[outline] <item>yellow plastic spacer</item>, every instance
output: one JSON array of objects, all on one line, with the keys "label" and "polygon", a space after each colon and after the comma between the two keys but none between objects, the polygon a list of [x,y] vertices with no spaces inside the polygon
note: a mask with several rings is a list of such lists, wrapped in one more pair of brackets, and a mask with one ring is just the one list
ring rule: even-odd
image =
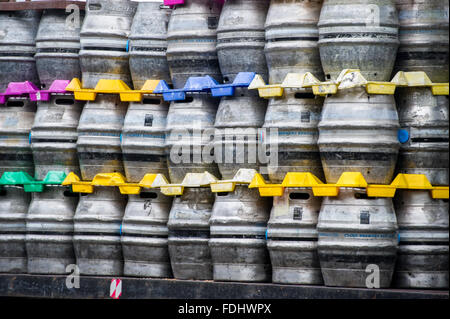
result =
[{"label": "yellow plastic spacer", "polygon": [[396,190],[397,189],[395,186],[387,185],[370,185],[368,186],[367,187],[367,196],[370,197],[379,197],[392,198],[395,196]]},{"label": "yellow plastic spacer", "polygon": [[234,192],[236,186],[236,182],[223,182],[219,181],[219,182],[210,184],[211,190],[213,193],[226,192]]},{"label": "yellow plastic spacer", "polygon": [[125,178],[122,174],[118,173],[100,173],[102,174],[97,174],[94,178],[91,184],[94,186],[118,186],[123,184],[127,182]]},{"label": "yellow plastic spacer", "polygon": [[140,188],[139,184],[125,184],[119,186],[120,193],[126,195],[139,195],[141,191],[141,186]]},{"label": "yellow plastic spacer", "polygon": [[335,197],[339,195],[339,192],[340,188],[332,184],[325,184],[321,185],[312,187],[313,192],[314,196],[321,197]]},{"label": "yellow plastic spacer", "polygon": [[[155,180],[158,176],[158,174],[150,174],[146,174],[139,183],[139,186],[145,188],[153,188],[153,184]],[[168,184],[167,179],[161,174],[159,174],[161,176],[158,178],[162,178],[165,182],[167,184]]]},{"label": "yellow plastic spacer", "polygon": [[283,196],[284,192],[284,188],[280,186],[276,187],[277,186],[269,186],[265,187],[261,187],[259,188],[259,192],[261,197],[279,197]]},{"label": "yellow plastic spacer", "polygon": [[76,182],[79,182],[80,180],[80,179],[75,173],[71,172],[66,176],[66,177],[62,183],[63,186],[66,186],[71,185]]},{"label": "yellow plastic spacer", "polygon": [[81,182],[78,184],[72,184],[72,191],[75,193],[86,193],[90,194],[94,192],[94,187],[88,183]]},{"label": "yellow plastic spacer", "polygon": [[368,185],[362,173],[358,172],[344,172],[340,177],[337,183],[336,182],[336,186],[341,187],[363,188],[364,188],[368,186]]},{"label": "yellow plastic spacer", "polygon": [[319,85],[314,85],[312,86],[313,90],[313,94],[319,96],[325,96],[331,94],[336,94],[338,89],[338,85],[333,83],[328,83],[324,82]]},{"label": "yellow plastic spacer", "polygon": [[99,93],[118,93],[122,92],[131,91],[131,89],[121,80],[100,79],[97,84],[95,88],[95,90]]},{"label": "yellow plastic spacer", "polygon": [[142,95],[141,93],[137,93],[134,91],[129,91],[131,92],[124,93],[120,93],[120,98],[122,102],[141,102],[142,100]]},{"label": "yellow plastic spacer", "polygon": [[434,187],[431,191],[432,198],[435,199],[449,199],[449,187]]},{"label": "yellow plastic spacer", "polygon": [[283,188],[284,187],[312,187],[323,184],[321,180],[311,173],[304,173],[290,172],[288,173],[287,173],[282,183]]},{"label": "yellow plastic spacer", "polygon": [[284,92],[284,90],[282,87],[274,85],[275,86],[268,86],[263,88],[259,88],[258,90],[259,94],[260,97],[265,98],[282,97]]},{"label": "yellow plastic spacer", "polygon": [[449,95],[449,83],[435,83],[437,84],[433,84],[431,88],[432,90],[432,94],[435,95]]},{"label": "yellow plastic spacer", "polygon": [[394,83],[386,82],[369,82],[366,86],[366,90],[368,94],[387,95],[392,95],[394,94],[396,90],[396,86]]},{"label": "yellow plastic spacer", "polygon": [[391,185],[396,187],[398,189],[433,189],[432,185],[431,184],[427,178],[426,175],[420,174],[398,174],[398,175],[391,184]]},{"label": "yellow plastic spacer", "polygon": [[176,196],[183,195],[184,191],[184,186],[178,186],[172,185],[174,186],[161,186],[160,189],[163,194],[169,196]]}]

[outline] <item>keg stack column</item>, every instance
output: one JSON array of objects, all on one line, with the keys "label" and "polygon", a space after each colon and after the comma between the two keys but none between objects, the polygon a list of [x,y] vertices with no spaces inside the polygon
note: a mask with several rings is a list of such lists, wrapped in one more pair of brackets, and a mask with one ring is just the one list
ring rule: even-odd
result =
[{"label": "keg stack column", "polygon": [[[395,203],[400,233],[400,239],[396,272],[394,276],[394,286],[401,288],[423,288],[448,289],[449,285],[448,269],[449,257],[449,244],[448,227],[449,223],[448,200],[432,199],[428,191],[417,191],[403,190],[397,195]],[[429,88],[416,88],[410,87],[397,89],[396,96],[401,128],[401,145],[397,169],[398,173],[415,174],[424,174],[432,185],[449,186],[449,101],[448,96],[434,96]],[[396,5],[399,13],[400,29],[400,46],[395,67],[398,71],[424,71],[433,83],[445,83],[449,81],[449,40],[448,1],[412,1],[397,0]]]},{"label": "keg stack column", "polygon": [[[369,198],[364,194],[360,194],[357,189],[341,188],[338,197],[326,197],[323,202],[317,227],[319,235],[318,246],[319,258],[325,285],[330,286],[357,287],[366,287],[367,267],[378,267],[380,274],[380,287],[390,287],[395,265],[398,242],[397,233],[397,221],[392,201],[388,198]],[[369,95],[362,86],[346,89],[339,89],[335,95],[328,96],[325,101],[319,126],[319,147],[326,180],[327,183],[336,183],[343,172],[360,172],[369,184],[390,184],[393,178],[399,147],[397,136],[399,122],[394,97],[389,95]],[[398,17],[393,1],[380,0],[366,1],[354,0],[348,1],[324,0],[318,25],[319,29],[319,46],[322,65],[326,80],[336,81],[343,69],[359,69],[363,77],[369,81],[390,81],[399,43],[398,36]]]}]

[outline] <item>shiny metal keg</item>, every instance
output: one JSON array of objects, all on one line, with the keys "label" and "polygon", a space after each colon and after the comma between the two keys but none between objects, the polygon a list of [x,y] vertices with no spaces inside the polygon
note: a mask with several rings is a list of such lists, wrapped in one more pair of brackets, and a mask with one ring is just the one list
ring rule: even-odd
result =
[{"label": "shiny metal keg", "polygon": [[258,97],[256,92],[249,91],[246,89],[236,89],[236,94],[232,97],[225,97],[221,99],[216,116],[215,123],[214,151],[215,159],[223,179],[232,179],[239,169],[243,168],[259,170],[260,164],[258,149],[259,144],[258,129],[262,127],[267,107],[267,101]]},{"label": "shiny metal keg", "polygon": [[269,253],[267,249],[265,235],[270,212],[270,202],[268,198],[260,197],[257,189],[250,189],[246,186],[237,185],[235,191],[230,193],[217,193],[210,220],[210,228],[211,236],[209,242],[213,265],[213,277],[215,281],[268,282],[271,278],[271,267]]},{"label": "shiny metal keg", "polygon": [[222,82],[222,77],[219,66],[216,48],[217,40],[217,29],[222,5],[214,0],[185,0],[183,5],[177,5],[173,8],[168,27],[167,42],[168,40],[167,55],[167,59],[173,84],[175,88],[182,88],[189,77],[210,75],[218,81]]},{"label": "shiny metal keg", "polygon": [[317,250],[318,234],[316,228],[322,201],[322,197],[315,197],[311,189],[293,188],[286,188],[282,197],[274,197],[273,206],[267,228],[267,246],[270,253],[272,268],[272,280],[274,283],[291,284],[300,284],[323,285],[323,280]]},{"label": "shiny metal keg", "polygon": [[221,13],[217,30],[217,53],[220,67],[225,83],[232,82],[239,72],[254,72],[262,76],[267,82],[267,65],[264,52],[265,38],[265,33],[264,26],[269,5],[270,0],[227,0]]},{"label": "shiny metal keg", "polygon": [[130,103],[123,125],[121,145],[123,156],[123,162],[126,176],[128,182],[137,183],[148,173],[168,175],[167,161],[167,157],[165,149],[165,137],[166,121],[169,105],[160,98],[153,97],[143,98],[142,103]]},{"label": "shiny metal keg", "polygon": [[359,88],[341,90],[335,95],[327,97],[324,104],[319,129],[319,137],[318,144],[327,183],[336,183],[343,172],[361,172],[368,183],[373,184],[388,184],[392,182],[400,145],[398,138],[399,120],[394,97],[390,95],[370,95],[366,93],[365,88]]},{"label": "shiny metal keg", "polygon": [[172,276],[168,247],[168,231],[167,224],[173,198],[165,196],[160,192],[155,190],[146,190],[137,195],[130,195],[128,201],[123,219],[121,231],[121,239],[124,261],[124,275],[126,276],[167,278]]},{"label": "shiny metal keg", "polygon": [[52,95],[49,101],[46,102],[42,101],[38,102],[37,111],[31,131],[30,139],[35,168],[35,178],[39,180],[43,180],[49,171],[63,171],[67,174],[73,172],[79,176],[80,172],[76,145],[78,136],[77,129],[84,102],[75,100],[72,95]]},{"label": "shiny metal keg", "polygon": [[271,84],[282,83],[288,73],[304,73],[309,72],[321,80],[323,79],[323,75],[318,44],[319,36],[317,25],[319,18],[323,0],[311,0],[307,1],[301,0],[271,0],[269,9],[265,25],[265,34],[266,40],[265,51],[269,72],[269,80]]},{"label": "shiny metal keg", "polygon": [[417,289],[418,288],[448,289],[449,285],[449,205],[448,200],[436,199],[432,199],[428,190],[403,190],[398,192],[395,201],[399,230],[399,235],[400,239],[394,281],[396,287]]},{"label": "shiny metal keg", "polygon": [[166,151],[168,155],[168,165],[170,178],[172,183],[181,183],[187,173],[203,173],[206,171],[219,178],[219,174],[217,166],[214,162],[214,123],[217,111],[217,107],[219,100],[206,96],[195,96],[189,97],[184,101],[176,101],[171,103],[167,117],[166,128]]},{"label": "shiny metal keg", "polygon": [[449,81],[449,0],[395,0],[398,12],[400,28],[399,29],[400,46],[398,52],[395,68],[398,71],[425,71],[432,81],[436,83],[445,82]]},{"label": "shiny metal keg", "polygon": [[0,106],[0,175],[7,171],[14,172],[23,171],[33,176],[34,174],[34,167],[31,146],[29,140],[29,136],[34,120],[36,109],[36,102],[32,102],[26,98],[9,98],[5,105]]},{"label": "shiny metal keg", "polygon": [[399,23],[396,8],[393,0],[324,0],[318,25],[319,31],[319,45],[321,61],[326,79],[336,80],[343,69],[360,69],[362,74],[367,80],[376,81],[390,81],[399,44],[398,33]]},{"label": "shiny metal keg", "polygon": [[141,89],[147,79],[160,80],[164,80],[168,83],[171,83],[169,68],[166,57],[167,45],[167,29],[171,11],[170,7],[165,7],[161,1],[159,2],[139,2],[136,13],[134,17],[129,38],[129,63],[131,75],[135,90]]},{"label": "shiny metal keg", "polygon": [[395,265],[398,243],[398,227],[392,199],[388,198],[368,198],[362,189],[341,188],[338,197],[324,197],[317,226],[319,238],[318,243],[318,253],[325,286],[377,288],[385,288],[390,287]]},{"label": "shiny metal keg", "polygon": [[128,36],[130,34],[132,22],[137,6],[137,2],[126,0],[88,0],[86,4],[86,16],[83,23],[80,34],[81,51],[79,53],[83,84],[83,88],[94,88],[100,79],[118,79],[123,81],[129,86],[131,86],[131,77],[129,67],[129,55],[127,51]]},{"label": "shiny metal keg", "polygon": [[66,80],[71,80],[74,78],[81,78],[81,72],[79,59],[80,41],[80,30],[84,15],[84,11],[80,11],[69,14],[64,10],[46,9],[42,16],[36,38],[36,53],[35,57],[37,70],[42,88],[49,88],[53,81],[57,79]]},{"label": "shiny metal keg", "polygon": [[173,274],[176,279],[197,280],[213,280],[213,268],[210,250],[208,243],[210,236],[210,231],[209,222],[214,202],[214,195],[209,188],[186,188],[183,195],[175,198],[170,212],[168,224],[169,234],[168,242],[170,258]]},{"label": "shiny metal keg", "polygon": [[74,217],[74,234],[73,241],[75,252],[77,265],[81,275],[122,276],[124,265],[121,241],[120,229],[126,205],[126,196],[120,194],[118,187],[95,187],[93,194],[82,194]]},{"label": "shiny metal keg", "polygon": [[96,100],[86,104],[81,115],[78,128],[78,135],[77,148],[82,179],[85,180],[92,180],[98,173],[109,173],[118,172],[124,174],[120,136],[128,106],[128,103],[121,102],[118,95],[98,95]]},{"label": "shiny metal keg", "polygon": [[26,245],[28,261],[28,273],[33,274],[65,274],[69,272],[65,269],[69,265],[75,264],[75,257],[73,245],[73,239],[74,223],[73,219],[78,201],[79,194],[71,192],[68,187],[57,185],[47,185],[42,193],[33,193],[26,220]]},{"label": "shiny metal keg", "polygon": [[36,51],[35,42],[35,38],[38,28],[41,12],[37,10],[24,10],[20,11],[0,11],[0,92],[4,91],[10,82],[20,82],[29,81],[38,86],[39,80],[36,68],[36,62],[34,58]]},{"label": "shiny metal keg", "polygon": [[3,186],[0,190],[0,273],[27,273],[27,260],[25,240],[26,230],[26,217],[31,197],[31,193],[25,193],[22,186]]},{"label": "shiny metal keg", "polygon": [[397,88],[396,99],[398,108],[401,130],[401,145],[397,167],[398,173],[415,174],[425,174],[430,182],[434,185],[449,185],[449,96],[437,96],[433,95],[430,88]]},{"label": "shiny metal keg", "polygon": [[270,99],[265,118],[265,122],[263,127],[267,130],[277,130],[270,134],[266,131],[266,137],[263,142],[266,146],[266,149],[273,148],[272,151],[278,150],[276,162],[269,162],[267,166],[269,178],[272,183],[281,183],[288,172],[309,172],[323,180],[323,173],[319,150],[317,143],[319,137],[318,126],[320,119],[322,107],[324,99],[320,97],[315,97],[312,93],[304,92],[296,92],[289,90],[285,90],[283,97]]}]

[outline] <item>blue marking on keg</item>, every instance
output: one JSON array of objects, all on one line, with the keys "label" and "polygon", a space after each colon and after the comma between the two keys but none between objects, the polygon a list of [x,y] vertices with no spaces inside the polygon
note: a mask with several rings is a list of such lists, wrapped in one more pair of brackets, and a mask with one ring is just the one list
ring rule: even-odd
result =
[{"label": "blue marking on keg", "polygon": [[266,229],[265,236],[266,242],[268,239],[268,229]]},{"label": "blue marking on keg", "polygon": [[122,225],[121,223],[119,230],[119,234],[122,235]]},{"label": "blue marking on keg", "polygon": [[130,40],[127,40],[126,48],[126,52],[129,52],[129,48]]},{"label": "blue marking on keg", "polygon": [[404,129],[399,129],[398,132],[398,138],[399,142],[403,144],[407,142],[408,141],[410,136],[408,131]]},{"label": "blue marking on keg", "polygon": [[28,137],[28,141],[30,145],[31,144],[31,140],[32,140],[31,136],[31,132],[30,132]]},{"label": "blue marking on keg", "polygon": [[120,142],[122,142],[122,134],[120,134]]},{"label": "blue marking on keg", "polygon": [[401,236],[399,232],[398,234],[398,242],[399,244],[401,240]]}]

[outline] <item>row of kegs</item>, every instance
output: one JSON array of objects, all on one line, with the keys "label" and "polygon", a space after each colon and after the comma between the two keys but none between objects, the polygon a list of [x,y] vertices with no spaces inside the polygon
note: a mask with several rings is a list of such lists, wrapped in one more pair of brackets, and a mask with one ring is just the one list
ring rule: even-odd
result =
[{"label": "row of kegs", "polygon": [[315,198],[310,189],[292,188],[286,189],[283,196],[274,199],[273,204],[266,198],[259,197],[257,190],[238,185],[234,192],[213,194],[206,188],[187,188],[184,194],[173,199],[151,189],[144,189],[140,195],[129,195],[128,201],[116,188],[96,187],[93,193],[79,196],[63,186],[46,186],[45,192],[28,194],[20,186],[4,186],[0,194],[0,273],[65,274],[73,271],[73,265],[77,266],[81,275],[120,276],[250,282],[275,282],[273,283],[379,288],[392,286],[406,288],[448,288],[448,208],[448,200],[432,200],[427,191],[401,191],[397,197],[395,211],[391,198],[368,198],[363,190],[347,188],[341,190],[337,197]]},{"label": "row of kegs", "polygon": [[[270,281],[282,283],[367,287],[368,276],[378,267],[381,287],[389,287],[396,266],[395,284],[400,287],[448,288],[448,201],[432,199],[427,191],[403,191],[396,197],[396,210],[390,198],[367,198],[361,189],[342,189],[338,197],[319,198],[306,189],[289,189],[272,204],[247,187],[238,186],[235,192],[214,195],[207,189],[188,187],[183,195],[172,200],[151,189],[125,199],[116,189],[96,187],[94,193],[79,197],[60,186],[49,187],[30,198],[17,187],[3,187],[0,203],[9,230],[18,234],[3,237],[1,255],[19,257],[0,259],[24,273],[26,255],[29,273],[64,273],[66,264],[77,263],[82,274],[164,277],[242,281]],[[343,171],[361,171],[368,183],[389,184],[395,172],[423,174],[435,185],[448,185],[448,96],[434,96],[429,88],[401,88],[396,95],[371,95],[356,87],[325,98],[316,97],[307,90],[286,89],[283,97],[266,101],[246,89],[237,89],[235,95],[220,100],[202,95],[188,96],[186,100],[168,104],[156,96],[146,95],[141,103],[122,103],[117,96],[100,94],[84,106],[70,95],[54,95],[49,102],[34,103],[22,98],[11,98],[0,109],[0,172],[26,171],[42,180],[50,170],[73,172],[90,181],[99,173],[122,172],[129,182],[138,182],[146,173],[162,173],[174,183],[180,183],[187,173],[205,172],[231,179],[240,167],[260,170],[264,163],[250,161],[252,146],[263,144],[277,145],[276,162],[268,161],[266,172],[272,183],[280,183],[287,172],[310,172],[329,183],[335,183]],[[212,0],[186,0],[170,9],[158,3],[88,0],[84,20],[77,29],[64,11],[48,10],[41,14],[34,11],[0,12],[0,91],[11,81],[31,81],[47,88],[53,80],[81,77],[84,88],[94,88],[99,79],[119,79],[139,90],[147,79],[163,80],[180,89],[189,77],[209,75],[220,82],[232,83],[238,72],[256,72],[270,83],[281,83],[287,74],[310,72],[322,80],[335,80],[342,69],[359,69],[367,80],[390,81],[393,69],[405,71],[425,71],[433,82],[448,82],[448,1],[375,1],[227,0],[224,5]],[[277,136],[260,134],[260,128],[277,129]],[[233,161],[221,160],[231,153]],[[404,128],[399,142],[398,128]],[[215,136],[213,144],[207,132]]]}]

